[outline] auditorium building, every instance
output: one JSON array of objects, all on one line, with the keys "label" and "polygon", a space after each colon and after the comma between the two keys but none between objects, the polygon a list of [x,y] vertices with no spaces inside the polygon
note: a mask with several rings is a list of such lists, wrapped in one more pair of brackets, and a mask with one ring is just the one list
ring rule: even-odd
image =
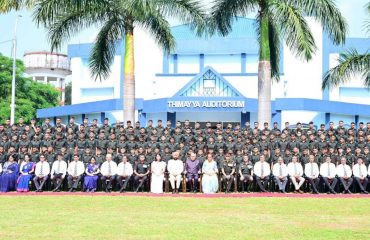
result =
[{"label": "auditorium building", "polygon": [[[169,54],[165,53],[146,32],[139,29],[135,30],[136,118],[144,127],[149,119],[155,121],[160,120],[182,121],[186,120],[202,122],[244,123],[257,121],[258,46],[254,20],[246,18],[239,18],[233,24],[233,31],[227,37],[215,36],[207,39],[197,37],[186,24],[172,27],[172,32],[177,42],[176,49]],[[309,17],[308,22],[314,35],[317,46],[316,54],[311,61],[307,62],[298,58],[285,45],[281,46],[280,67],[280,81],[272,84],[272,121],[278,122],[280,126],[286,121],[292,123],[314,121],[315,125],[332,121],[336,123],[340,120],[347,122],[370,122],[370,91],[363,87],[361,76],[354,76],[350,83],[329,90],[321,91],[322,75],[336,64],[339,53],[349,49],[356,49],[361,53],[366,52],[370,45],[370,38],[347,38],[345,46],[334,46],[330,41],[320,25]],[[119,42],[109,78],[103,81],[95,81],[91,76],[88,66],[88,59],[93,43],[68,45],[68,55],[71,61],[72,78],[72,105],[38,110],[37,117],[43,119],[61,117],[64,123],[73,115],[78,123],[87,116],[90,120],[95,118],[100,121],[107,117],[111,123],[123,120],[123,68],[124,42]]]}]

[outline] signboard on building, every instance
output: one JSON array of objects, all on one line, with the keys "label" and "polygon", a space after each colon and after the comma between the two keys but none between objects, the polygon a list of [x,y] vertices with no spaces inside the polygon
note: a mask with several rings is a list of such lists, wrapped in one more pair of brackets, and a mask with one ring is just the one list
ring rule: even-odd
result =
[{"label": "signboard on building", "polygon": [[201,101],[180,101],[177,100],[173,101],[168,101],[167,103],[169,108],[244,108],[245,106],[245,102],[243,101],[231,100],[227,100],[207,101],[209,100]]}]

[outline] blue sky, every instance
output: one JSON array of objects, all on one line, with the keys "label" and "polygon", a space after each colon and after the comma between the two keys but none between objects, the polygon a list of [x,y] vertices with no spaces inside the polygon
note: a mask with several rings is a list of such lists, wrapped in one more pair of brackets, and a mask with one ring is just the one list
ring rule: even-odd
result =
[{"label": "blue sky", "polygon": [[[13,12],[0,16],[0,52],[4,55],[11,56],[11,42],[5,43],[1,43],[1,42],[12,39],[14,26],[16,17],[19,14],[23,16],[20,18],[17,36],[18,38],[17,57],[22,58],[24,52],[45,50],[49,51],[50,49],[47,39],[47,31],[42,28],[38,28],[32,20],[32,13],[28,11],[22,11],[17,13]],[[349,25],[349,37],[366,37],[366,36],[363,30],[363,25],[365,20],[370,18],[366,13],[364,9],[365,4],[369,2],[369,0],[336,0],[337,3],[343,15],[346,19]],[[83,32],[71,39],[70,43],[89,42],[93,41],[95,34],[95,29],[91,28]],[[67,46],[65,44],[60,52],[66,53]]]}]

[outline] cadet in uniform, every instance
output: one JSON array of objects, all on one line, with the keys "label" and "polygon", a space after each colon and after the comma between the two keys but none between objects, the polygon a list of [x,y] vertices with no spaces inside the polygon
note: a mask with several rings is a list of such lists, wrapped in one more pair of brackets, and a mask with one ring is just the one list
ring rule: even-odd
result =
[{"label": "cadet in uniform", "polygon": [[242,192],[244,192],[246,188],[248,193],[249,191],[250,193],[250,186],[253,181],[253,166],[249,160],[249,159],[248,155],[244,155],[246,156],[243,156],[243,160],[241,164],[239,166],[239,172],[241,184]]},{"label": "cadet in uniform", "polygon": [[233,176],[235,172],[236,166],[235,162],[233,162],[230,154],[228,153],[226,153],[224,163],[223,161],[221,169],[222,175],[222,181],[225,188],[225,194],[229,193],[234,180],[234,176]]}]

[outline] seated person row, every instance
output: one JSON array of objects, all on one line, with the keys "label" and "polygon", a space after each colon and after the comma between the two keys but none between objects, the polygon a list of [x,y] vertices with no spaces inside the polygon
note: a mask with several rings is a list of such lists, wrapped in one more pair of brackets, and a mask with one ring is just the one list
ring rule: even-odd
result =
[{"label": "seated person row", "polygon": [[[318,187],[320,180],[319,175],[331,193],[336,194],[335,187],[339,179],[344,189],[343,193],[351,193],[349,189],[353,182],[353,178],[357,182],[361,193],[365,194],[369,193],[366,190],[368,182],[367,174],[370,174],[370,170],[367,170],[366,167],[361,158],[358,159],[358,163],[353,166],[353,168],[346,164],[346,157],[341,157],[341,164],[335,166],[331,161],[330,157],[326,157],[326,162],[320,166],[320,170],[314,160],[314,156],[310,154],[309,163],[305,164],[305,170],[304,172],[301,164],[297,162],[297,158],[293,157],[292,162],[287,165],[284,163],[282,158],[278,158],[278,163],[274,164],[273,169],[273,173],[274,179],[279,188],[279,191],[285,193],[286,185],[289,177],[295,188],[295,192],[303,193],[301,188],[305,181],[306,178],[310,184],[313,193],[318,194]],[[261,190],[265,190],[263,184]]]},{"label": "seated person row", "polygon": [[[149,173],[152,172],[152,182],[151,186],[152,192],[163,193],[163,186],[164,174],[166,170],[166,163],[161,161],[161,157],[158,153],[156,157],[156,162],[151,167],[145,163],[145,156],[141,155],[140,160],[135,166],[134,171],[126,156],[123,157],[122,162],[117,165],[112,159],[112,155],[108,154],[105,161],[99,169],[94,158],[92,158],[90,164],[85,168],[78,155],[74,155],[74,161],[70,162],[67,169],[67,164],[59,154],[51,169],[45,159],[44,155],[40,155],[40,161],[35,165],[29,161],[29,155],[21,165],[21,174],[17,182],[19,191],[28,191],[28,182],[34,173],[33,179],[37,192],[41,191],[49,175],[55,187],[53,191],[60,191],[60,187],[68,172],[67,180],[68,180],[69,191],[75,191],[85,172],[83,189],[86,191],[96,191],[97,187],[97,181],[100,175],[104,191],[110,192],[112,182],[117,180],[122,192],[126,189],[128,183],[134,172],[135,187],[136,192],[141,187],[148,178]],[[352,173],[351,169],[348,165],[341,171],[342,164],[336,166],[330,162],[330,157],[327,157],[327,164],[322,164],[320,171],[311,154],[310,162],[305,165],[305,173],[296,156],[292,157],[292,162],[286,166],[280,157],[277,163],[273,167],[273,175],[280,191],[285,192],[288,175],[295,188],[295,192],[302,192],[301,188],[304,181],[303,174],[311,184],[313,192],[317,194],[318,176],[320,174],[324,182],[333,194],[334,190],[338,178],[344,186],[345,192],[349,193],[349,188],[352,183],[351,177]],[[185,172],[183,163],[178,157],[178,152],[173,152],[173,158],[168,163],[167,169],[169,173],[169,178],[173,192],[177,193],[180,185],[183,173],[187,177],[187,181],[191,183],[191,190],[196,192],[196,186],[199,180],[199,174],[204,171],[200,171],[200,165],[194,152],[185,164]],[[265,192],[271,171],[269,165],[265,160],[265,156],[261,155],[259,160],[253,167],[249,161],[248,156],[244,156],[243,163],[240,164],[239,169],[240,180],[242,183],[242,192],[244,189],[244,184],[253,182],[253,174],[261,191]],[[226,158],[221,169],[221,178],[225,185],[226,192],[229,192],[237,171],[235,164],[230,158],[230,154],[226,154]],[[354,165],[353,170],[354,178],[360,187],[361,193],[367,193],[366,189],[368,181],[367,176],[367,169],[360,158],[358,164]],[[0,182],[2,186],[7,184],[6,175],[12,173],[14,179],[14,172],[18,171],[14,160],[11,156],[8,162],[4,164],[5,170]],[[207,158],[211,157],[214,163],[213,157],[210,153]],[[205,165],[203,170],[208,168]],[[346,161],[342,158],[342,163]]]}]

